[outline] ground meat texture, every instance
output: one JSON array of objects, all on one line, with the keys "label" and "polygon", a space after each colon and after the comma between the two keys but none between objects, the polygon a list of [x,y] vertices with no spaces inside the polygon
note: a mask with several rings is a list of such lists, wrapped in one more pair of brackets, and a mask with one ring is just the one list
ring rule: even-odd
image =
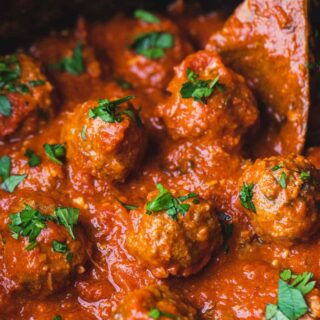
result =
[{"label": "ground meat texture", "polygon": [[[51,93],[53,89],[40,69],[37,63],[30,57],[25,54],[20,53],[18,54],[0,58],[0,62],[11,60],[16,58],[16,62],[10,63],[6,63],[10,70],[20,70],[17,74],[15,79],[5,82],[4,86],[0,90],[0,95],[2,99],[6,99],[10,105],[10,114],[0,112],[0,139],[13,135],[15,133],[26,134],[38,129],[39,120],[45,118],[52,113],[52,104]],[[2,73],[0,70],[0,77]]]},{"label": "ground meat texture", "polygon": [[[119,75],[131,83],[135,86],[165,88],[172,76],[173,67],[183,59],[187,54],[191,52],[191,46],[186,39],[183,38],[175,24],[169,20],[159,16],[160,23],[147,23],[139,19],[127,18],[123,16],[118,16],[104,24],[95,26],[92,31],[92,41],[94,46],[112,61],[115,73]],[[148,34],[149,33],[169,33],[173,38],[173,43],[172,47],[164,49],[164,56],[154,59],[148,58],[141,54],[137,54],[135,50],[130,47],[139,36]]]},{"label": "ground meat texture", "polygon": [[[163,103],[158,106],[159,115],[163,120],[171,137],[176,140],[184,138],[197,137],[205,135],[210,135],[213,140],[221,140],[226,146],[239,146],[242,136],[257,123],[258,113],[254,97],[245,82],[244,78],[225,67],[217,53],[205,51],[200,51],[188,56],[180,65],[175,68],[175,75],[168,87],[168,91],[171,92],[171,96]],[[219,79],[217,83],[213,88],[213,91],[207,98],[197,101],[192,97],[184,98],[180,92],[184,84],[192,82],[187,75],[192,71],[195,75],[193,76],[202,81]]]},{"label": "ground meat texture", "polygon": [[[99,117],[93,118],[89,118],[89,110],[97,107],[99,103],[96,99],[79,105],[75,110],[69,121],[66,125],[62,134],[67,144],[67,159],[73,168],[83,170],[98,178],[113,180],[124,180],[127,176],[139,163],[143,155],[145,147],[145,139],[142,126],[139,120],[138,112],[136,112],[130,103],[124,103],[118,106],[116,111],[120,118],[120,121],[110,122],[106,122]],[[109,100],[114,101],[118,99],[116,97]],[[130,114],[122,112],[129,110]]]},{"label": "ground meat texture", "polygon": [[311,163],[303,157],[293,155],[286,158],[282,157],[273,157],[265,159],[259,159],[252,165],[247,168],[243,174],[239,186],[240,193],[239,205],[247,214],[256,233],[263,239],[267,241],[286,241],[291,242],[297,240],[306,240],[317,230],[319,219],[318,205],[319,199],[319,173]]},{"label": "ground meat texture", "polygon": [[[77,273],[83,273],[85,269],[84,265],[87,259],[87,251],[90,251],[90,247],[86,240],[82,229],[78,226],[74,227],[74,232],[76,239],[72,238],[66,227],[54,221],[48,221],[36,239],[37,245],[31,250],[25,249],[29,244],[29,238],[21,235],[16,239],[12,237],[12,233],[8,225],[10,223],[9,214],[14,214],[24,209],[26,204],[35,209],[44,215],[52,215],[56,205],[55,201],[47,197],[40,193],[35,194],[30,192],[20,192],[18,196],[13,196],[8,200],[4,200],[7,204],[6,209],[1,211],[1,215],[6,217],[1,224],[1,236],[0,247],[1,257],[0,261],[4,276],[10,283],[14,292],[27,292],[38,297],[44,297],[68,286],[73,276]],[[57,241],[67,244],[67,250],[65,253],[57,252],[53,249],[53,241]]]},{"label": "ground meat texture", "polygon": [[[202,200],[198,203],[194,203],[191,198],[184,203],[190,204],[190,208],[185,215],[179,213],[176,219],[170,217],[166,211],[153,212],[148,215],[146,210],[136,210],[137,221],[135,221],[133,230],[129,232],[126,243],[129,253],[133,255],[139,262],[150,270],[157,278],[165,278],[170,275],[186,277],[197,272],[203,268],[209,260],[213,252],[220,247],[222,239],[220,226],[210,204]],[[149,202],[157,196],[157,192],[151,192],[148,196]]]},{"label": "ground meat texture", "polygon": [[113,320],[144,320],[159,319],[163,320],[168,319],[195,320],[200,319],[197,315],[197,311],[189,304],[183,301],[181,297],[174,293],[166,286],[154,286],[143,288],[133,291],[126,296],[120,304],[113,316]]}]

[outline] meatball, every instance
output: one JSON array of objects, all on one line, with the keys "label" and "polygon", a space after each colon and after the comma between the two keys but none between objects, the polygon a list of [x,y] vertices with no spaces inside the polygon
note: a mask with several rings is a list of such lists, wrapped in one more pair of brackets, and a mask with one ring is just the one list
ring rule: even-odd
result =
[{"label": "meatball", "polygon": [[318,204],[319,200],[319,173],[311,163],[302,156],[292,155],[286,158],[278,156],[265,159],[259,159],[245,170],[240,180],[240,184],[239,205],[247,214],[256,233],[263,239],[267,241],[285,241],[289,242],[308,239],[318,228],[319,220]]},{"label": "meatball", "polygon": [[81,228],[77,226],[73,227],[77,222],[78,209],[58,207],[54,200],[39,193],[21,193],[4,200],[1,204],[1,213],[4,218],[1,224],[1,233],[0,250],[2,267],[5,277],[9,279],[14,291],[26,291],[41,297],[47,296],[69,285],[72,275],[85,272],[84,265],[87,259],[87,252],[90,248],[86,241],[85,236]]},{"label": "meatball", "polygon": [[140,263],[152,271],[153,275],[159,278],[165,278],[170,275],[179,276],[188,276],[197,272],[203,268],[209,260],[213,252],[219,248],[222,242],[222,238],[220,226],[216,217],[208,202],[199,199],[194,193],[176,192],[170,192],[164,188],[160,183],[157,187],[159,191],[151,192],[148,196],[149,201],[144,210],[137,210],[138,219],[134,224],[134,230],[129,232],[126,243],[129,253],[133,255]]},{"label": "meatball", "polygon": [[37,64],[32,58],[22,53],[20,53],[0,58],[0,65],[4,67],[0,71],[0,135],[0,139],[7,137],[13,134],[17,131],[22,134],[26,134],[33,131],[37,128],[38,122],[43,114],[50,115],[52,112],[51,108],[52,104],[51,94],[52,90],[51,84],[49,83]]},{"label": "meatball", "polygon": [[108,23],[94,27],[92,31],[92,37],[93,44],[111,60],[114,66],[115,73],[119,75],[131,83],[135,86],[152,87],[164,89],[172,77],[172,71],[174,66],[182,60],[184,56],[191,52],[191,46],[186,39],[183,38],[175,24],[166,18],[160,17],[158,23],[148,23],[142,20],[117,16]]},{"label": "meatball", "polygon": [[200,51],[188,56],[179,66],[175,68],[175,75],[168,87],[168,91],[171,92],[171,96],[163,103],[158,106],[159,115],[163,120],[171,137],[176,140],[184,138],[197,137],[205,135],[210,135],[213,140],[221,140],[226,146],[238,146],[243,135],[257,122],[258,116],[258,112],[255,99],[245,82],[244,78],[225,67],[217,53],[205,51]]},{"label": "meatball", "polygon": [[122,320],[133,320],[170,319],[193,320],[199,319],[197,312],[191,305],[183,301],[180,296],[170,291],[168,287],[164,286],[154,286],[156,285],[136,290],[128,294],[120,304],[113,316],[113,319]]},{"label": "meatball", "polygon": [[129,101],[132,97],[128,96],[120,99],[114,98],[109,100],[105,99],[88,101],[78,106],[66,124],[62,134],[67,144],[67,159],[74,168],[79,168],[89,173],[94,177],[111,180],[124,180],[129,173],[135,168],[142,158],[145,147],[145,140],[139,116]]}]

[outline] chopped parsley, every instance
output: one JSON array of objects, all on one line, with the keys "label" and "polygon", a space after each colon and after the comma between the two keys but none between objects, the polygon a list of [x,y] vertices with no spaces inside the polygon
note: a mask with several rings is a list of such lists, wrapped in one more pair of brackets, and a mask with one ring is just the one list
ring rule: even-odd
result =
[{"label": "chopped parsley", "polygon": [[152,308],[147,315],[153,319],[160,319],[161,316],[172,319],[179,319],[176,316],[170,313],[162,311],[157,308]]},{"label": "chopped parsley", "polygon": [[131,83],[121,78],[116,78],[115,80],[118,85],[122,88],[126,90],[131,89],[133,87]]},{"label": "chopped parsley", "polygon": [[189,68],[187,70],[187,77],[188,81],[183,84],[180,90],[180,94],[182,98],[192,98],[196,101],[200,101],[206,104],[207,98],[211,96],[215,89],[219,89],[218,90],[223,92],[224,88],[219,82],[220,77],[218,76],[213,79],[205,80],[199,80],[197,74]]},{"label": "chopped parsley", "polygon": [[44,147],[45,152],[49,159],[50,159],[60,165],[62,165],[62,161],[60,160],[63,160],[66,154],[66,149],[64,144],[45,144]]},{"label": "chopped parsley", "polygon": [[135,210],[139,207],[138,206],[130,204],[128,204],[124,202],[117,198],[115,198],[117,202],[118,202],[125,208],[129,210]]},{"label": "chopped parsley", "polygon": [[198,197],[195,193],[191,192],[185,196],[182,196],[175,198],[161,183],[157,184],[157,188],[159,191],[159,195],[152,200],[148,202],[146,207],[147,211],[146,213],[150,215],[154,212],[165,211],[173,220],[177,220],[179,212],[183,216],[186,214],[190,207],[190,204],[184,202],[189,199],[194,199],[193,202],[195,203],[199,203]]},{"label": "chopped parsley", "polygon": [[223,249],[224,247],[224,252],[227,253],[229,252],[229,247],[228,240],[232,237],[234,229],[234,225],[235,224],[231,223],[231,218],[230,216],[226,214],[221,212],[218,216],[219,221],[220,221],[222,233],[224,238]]},{"label": "chopped parsley", "polygon": [[271,168],[272,171],[276,171],[282,168],[283,168],[283,164],[279,163],[281,164],[276,165]]},{"label": "chopped parsley", "polygon": [[142,9],[138,9],[134,11],[134,17],[148,23],[155,24],[159,24],[160,22],[159,18],[153,14],[148,11]]},{"label": "chopped parsley", "polygon": [[240,191],[240,200],[243,207],[255,213],[256,213],[256,209],[252,199],[253,197],[253,189],[254,185],[253,183],[247,184],[245,181]]},{"label": "chopped parsley", "polygon": [[77,224],[79,215],[79,209],[75,208],[67,207],[62,207],[55,209],[54,214],[60,224],[65,226],[73,240],[74,239],[76,238],[73,231],[73,227]]},{"label": "chopped parsley", "polygon": [[102,99],[98,100],[98,106],[89,110],[88,117],[94,119],[98,117],[105,122],[110,123],[121,122],[123,119],[122,115],[126,114],[131,118],[138,124],[142,123],[141,122],[140,118],[135,114],[133,110],[127,109],[129,110],[119,111],[118,106],[130,100],[135,98],[135,96],[127,96],[122,98],[112,101],[107,100],[109,99]]},{"label": "chopped parsley", "polygon": [[66,259],[68,263],[71,263],[73,259],[73,253],[69,252],[67,252]]},{"label": "chopped parsley", "polygon": [[288,177],[286,173],[284,172],[282,172],[279,180],[279,185],[280,185],[282,189],[286,189],[287,187],[287,179]]},{"label": "chopped parsley", "polygon": [[83,141],[86,141],[86,126],[83,126],[82,130],[81,131],[81,137]]},{"label": "chopped parsley", "polygon": [[280,278],[278,282],[278,300],[277,304],[267,304],[266,309],[266,320],[297,320],[308,312],[308,307],[304,296],[310,292],[315,286],[316,282],[312,281],[313,277],[313,274],[309,272],[305,272],[301,274],[296,275],[292,273],[290,269],[286,269],[280,273]]},{"label": "chopped parsley", "polygon": [[56,252],[65,254],[63,253],[66,253],[68,251],[68,247],[66,243],[65,242],[61,242],[56,240],[53,240],[52,245],[52,249]]},{"label": "chopped parsley", "polygon": [[58,315],[54,316],[55,317],[51,320],[62,320],[62,317],[59,315]]},{"label": "chopped parsley", "polygon": [[0,114],[1,114],[6,117],[10,116],[12,112],[12,107],[10,102],[8,98],[4,95],[0,95]]},{"label": "chopped parsley", "polygon": [[11,159],[9,156],[5,155],[0,159],[0,176],[2,179],[2,183],[0,184],[0,188],[5,191],[11,193],[16,189],[16,188],[27,176],[26,174],[20,175],[10,175],[11,167]]},{"label": "chopped parsley", "polygon": [[300,178],[304,181],[308,181],[309,180],[311,176],[310,171],[302,171],[300,174]]},{"label": "chopped parsley", "polygon": [[72,56],[68,56],[63,58],[60,62],[53,64],[49,65],[51,68],[66,72],[72,75],[78,76],[85,72],[85,67],[83,58],[82,53],[81,43],[79,41],[74,49]]},{"label": "chopped parsley", "polygon": [[41,162],[41,158],[32,150],[31,149],[27,149],[25,153],[25,156],[29,158],[28,163],[28,164],[30,167],[34,167],[38,166]]},{"label": "chopped parsley", "polygon": [[170,33],[164,32],[150,32],[141,34],[135,38],[133,42],[129,47],[131,50],[140,55],[142,55],[150,59],[157,59],[162,58],[165,54],[165,49],[173,48],[174,42],[174,37]]},{"label": "chopped parsley", "polygon": [[35,87],[44,85],[45,83],[45,81],[43,80],[30,80],[29,82],[28,80],[28,84],[32,87]]},{"label": "chopped parsley", "polygon": [[7,225],[12,233],[12,237],[17,240],[21,236],[28,237],[29,241],[29,245],[25,248],[28,250],[32,250],[36,245],[36,240],[38,236],[45,227],[46,229],[46,222],[50,219],[49,216],[43,215],[37,210],[26,204],[24,209],[17,213],[9,215],[10,223]]}]

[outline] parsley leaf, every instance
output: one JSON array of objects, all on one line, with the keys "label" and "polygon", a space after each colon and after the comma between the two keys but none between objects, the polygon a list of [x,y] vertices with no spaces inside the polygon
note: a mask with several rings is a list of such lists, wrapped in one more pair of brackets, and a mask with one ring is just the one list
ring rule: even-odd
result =
[{"label": "parsley leaf", "polygon": [[11,164],[11,160],[9,156],[5,155],[4,156],[0,158],[0,176],[1,176],[3,180],[5,180],[10,176]]},{"label": "parsley leaf", "polygon": [[61,242],[56,240],[53,240],[52,244],[52,248],[55,252],[62,253],[66,253],[68,251],[68,247],[66,243],[65,242]]},{"label": "parsley leaf", "polygon": [[21,236],[29,238],[29,246],[26,247],[27,250],[32,250],[36,246],[35,242],[38,236],[45,227],[46,229],[46,221],[48,220],[48,216],[42,214],[38,211],[34,209],[30,206],[26,204],[24,209],[17,213],[9,215],[10,222],[11,221],[8,225],[14,239],[18,239],[20,235]]},{"label": "parsley leaf", "polygon": [[54,316],[55,317],[51,320],[62,320],[62,317],[59,315],[58,315]]},{"label": "parsley leaf", "polygon": [[22,174],[24,175],[13,175],[8,178],[5,180],[3,182],[0,186],[0,188],[7,192],[12,193],[15,189],[27,176],[27,174]]},{"label": "parsley leaf", "polygon": [[54,216],[58,219],[58,222],[66,227],[71,237],[74,239],[76,238],[73,231],[73,227],[77,224],[79,215],[79,209],[75,208],[67,207],[59,207],[61,208],[56,208],[54,212]]},{"label": "parsley leaf", "polygon": [[310,171],[302,171],[300,174],[300,178],[304,181],[308,181],[310,179],[311,175]]},{"label": "parsley leaf", "polygon": [[254,204],[252,200],[253,196],[253,189],[254,185],[255,184],[251,183],[248,185],[245,181],[240,191],[240,200],[243,207],[255,213],[256,213],[256,209]]},{"label": "parsley leaf", "polygon": [[81,139],[84,141],[86,141],[86,126],[83,126],[82,130],[81,131]]},{"label": "parsley leaf", "polygon": [[138,206],[130,204],[128,204],[124,202],[117,198],[115,198],[117,202],[118,202],[125,208],[129,210],[135,210],[139,207]]},{"label": "parsley leaf", "polygon": [[283,164],[279,163],[281,164],[276,165],[271,168],[272,171],[276,171],[282,168],[283,168]]},{"label": "parsley leaf", "polygon": [[27,176],[26,174],[22,175],[10,175],[11,165],[11,158],[6,155],[1,158],[0,159],[0,176],[3,180],[4,181],[0,184],[0,188],[7,192],[8,192],[12,193],[15,189]]},{"label": "parsley leaf", "polygon": [[159,191],[159,195],[155,198],[147,203],[147,208],[146,206],[147,211],[146,213],[150,215],[154,212],[165,211],[173,220],[177,220],[178,215],[179,213],[184,216],[190,208],[190,204],[184,203],[183,202],[189,199],[194,198],[194,203],[198,203],[198,196],[192,192],[185,196],[175,198],[162,184],[157,184],[157,188]]},{"label": "parsley leaf", "polygon": [[153,319],[160,319],[161,316],[172,319],[179,319],[176,316],[170,313],[162,311],[157,308],[152,308],[147,315]]},{"label": "parsley leaf", "polygon": [[308,312],[308,307],[305,300],[304,295],[308,294],[314,287],[316,283],[315,281],[309,281],[313,278],[313,274],[309,272],[305,272],[301,274],[296,275],[292,273],[290,269],[285,269],[280,274],[280,278],[278,282],[278,301],[277,305],[271,304],[266,305],[266,320],[297,320]]},{"label": "parsley leaf", "polygon": [[38,166],[41,162],[41,158],[36,154],[35,153],[33,150],[29,149],[27,149],[25,153],[25,157],[26,155],[29,159],[28,164],[30,167],[34,167]]},{"label": "parsley leaf", "polygon": [[164,32],[150,32],[141,34],[135,38],[133,43],[128,47],[136,53],[144,56],[150,59],[157,59],[162,58],[165,54],[165,49],[173,48],[174,42],[174,37],[170,33]]},{"label": "parsley leaf", "polygon": [[131,83],[121,78],[117,78],[116,80],[115,78],[116,83],[122,88],[126,90],[131,89],[133,87]]},{"label": "parsley leaf", "polygon": [[206,104],[206,99],[211,96],[215,88],[221,91],[224,90],[222,85],[219,82],[220,77],[218,76],[211,80],[199,80],[197,74],[188,67],[187,74],[188,82],[183,84],[180,90],[180,94],[182,98],[192,98],[196,101],[201,101]]},{"label": "parsley leaf", "polygon": [[29,82],[28,80],[28,84],[32,87],[35,87],[44,85],[45,83],[45,81],[43,80],[30,80]]},{"label": "parsley leaf", "polygon": [[64,71],[72,75],[73,75],[77,76],[85,72],[85,67],[83,58],[82,53],[81,43],[79,41],[74,49],[72,56],[68,57],[64,57],[61,61],[55,64],[51,64],[50,66],[51,68],[61,70],[59,71]]},{"label": "parsley leaf", "polygon": [[279,183],[282,189],[286,189],[287,187],[287,179],[288,177],[286,173],[284,172],[282,172],[279,180]]},{"label": "parsley leaf", "polygon": [[109,99],[102,99],[98,100],[98,106],[89,110],[88,117],[94,119],[98,117],[105,122],[110,123],[120,122],[124,119],[121,116],[124,114],[126,114],[132,118],[132,114],[134,116],[134,120],[138,123],[140,123],[141,119],[136,116],[132,110],[128,110],[120,111],[118,110],[118,106],[130,100],[135,98],[135,96],[128,96],[112,101],[107,100]]},{"label": "parsley leaf", "polygon": [[64,159],[66,153],[66,149],[64,144],[45,144],[44,147],[45,152],[49,159],[50,159],[60,165],[62,165],[62,163],[61,159]]},{"label": "parsley leaf", "polygon": [[145,22],[155,24],[159,24],[160,22],[159,18],[153,14],[148,11],[140,9],[138,9],[134,11],[134,17],[138,19],[143,20]]},{"label": "parsley leaf", "polygon": [[0,114],[1,114],[6,117],[10,116],[12,112],[12,109],[11,104],[7,97],[4,95],[0,95]]}]

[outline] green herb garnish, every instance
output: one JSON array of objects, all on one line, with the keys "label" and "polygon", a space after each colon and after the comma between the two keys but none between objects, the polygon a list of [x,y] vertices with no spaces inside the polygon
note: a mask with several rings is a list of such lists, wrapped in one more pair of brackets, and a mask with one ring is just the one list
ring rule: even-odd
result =
[{"label": "green herb garnish", "polygon": [[30,167],[34,167],[38,166],[41,162],[41,158],[32,150],[31,149],[27,149],[25,153],[25,157],[26,156],[29,158],[28,163],[28,164]]},{"label": "green herb garnish", "polygon": [[55,317],[51,320],[62,320],[62,317],[59,315],[58,315],[54,316]]},{"label": "green herb garnish", "polygon": [[311,175],[310,171],[302,171],[300,174],[300,178],[304,181],[308,181],[310,179]]},{"label": "green herb garnish", "polygon": [[72,75],[78,76],[85,72],[85,67],[83,58],[82,53],[81,43],[78,42],[73,52],[72,56],[68,57],[64,57],[60,62],[53,64],[49,65],[51,68],[66,72]]},{"label": "green herb garnish", "polygon": [[81,137],[83,141],[86,141],[86,126],[83,126],[82,130],[81,131]]},{"label": "green herb garnish", "polygon": [[65,254],[63,253],[66,253],[68,251],[68,247],[66,243],[65,242],[61,242],[56,240],[53,240],[52,245],[52,249],[56,252]]},{"label": "green herb garnish", "polygon": [[316,281],[311,281],[313,278],[313,274],[309,272],[305,272],[301,274],[296,275],[292,273],[290,269],[286,269],[280,273],[280,278],[278,282],[278,300],[277,305],[273,304],[268,304],[266,307],[266,320],[297,320],[308,312],[308,307],[305,300],[304,296],[310,292],[315,287]]},{"label": "green herb garnish", "polygon": [[188,82],[184,83],[180,90],[180,94],[182,98],[192,98],[196,101],[200,101],[204,103],[207,103],[207,98],[211,96],[215,88],[223,92],[224,88],[219,82],[220,77],[218,76],[211,80],[199,80],[197,74],[188,67],[187,74]]},{"label": "green herb garnish", "polygon": [[147,315],[153,319],[160,319],[161,316],[172,319],[179,319],[176,316],[170,313],[162,311],[157,308],[152,308]]},{"label": "green herb garnish", "polygon": [[121,78],[118,78],[115,80],[118,85],[122,88],[126,90],[131,89],[133,87],[131,83]]},{"label": "green herb garnish", "polygon": [[153,14],[148,11],[140,9],[138,9],[134,11],[134,17],[138,19],[142,20],[145,22],[153,24],[159,24],[160,22],[159,18]]},{"label": "green herb garnish", "polygon": [[30,80],[29,82],[28,80],[28,84],[32,87],[35,87],[44,85],[45,83],[45,81],[43,80]]},{"label": "green herb garnish", "polygon": [[73,231],[74,226],[77,224],[79,215],[79,209],[75,208],[67,207],[62,207],[55,209],[54,214],[60,224],[65,226],[67,229],[71,237],[74,239],[76,238]]},{"label": "green herb garnish", "polygon": [[125,208],[129,210],[135,210],[139,207],[138,206],[130,204],[128,204],[124,202],[117,198],[115,198],[117,202],[118,202]]},{"label": "green herb garnish", "polygon": [[247,184],[245,181],[240,191],[240,200],[243,207],[255,213],[256,213],[256,209],[252,199],[253,197],[253,189],[254,185],[253,183]]},{"label": "green herb garnish", "polygon": [[282,172],[279,180],[279,185],[280,185],[282,189],[286,189],[287,187],[287,179],[288,177],[286,173],[284,172]]},{"label": "green herb garnish", "polygon": [[66,256],[66,259],[68,263],[71,263],[73,259],[73,253],[69,252],[68,252]]},{"label": "green herb garnish", "polygon": [[60,160],[64,159],[64,158],[66,154],[66,149],[64,144],[45,144],[44,147],[45,152],[49,159],[50,159],[60,165],[62,165],[62,161]]},{"label": "green herb garnish", "polygon": [[186,203],[182,203],[185,201],[192,198],[194,203],[199,203],[198,196],[192,192],[185,196],[175,198],[167,189],[165,189],[161,183],[157,184],[157,188],[159,191],[159,195],[155,198],[149,202],[148,202],[146,207],[147,211],[146,213],[150,215],[154,212],[165,211],[173,220],[177,220],[179,212],[183,216],[186,214],[190,207],[190,204]]},{"label": "green herb garnish", "polygon": [[282,168],[283,168],[283,164],[279,164],[274,166],[270,169],[273,171],[276,171]]},{"label": "green herb garnish", "polygon": [[24,209],[17,213],[9,215],[10,221],[8,225],[9,228],[12,233],[12,237],[17,240],[21,236],[29,238],[29,245],[25,248],[28,250],[32,250],[36,245],[36,240],[38,236],[45,227],[46,229],[46,223],[48,219],[48,216],[42,214],[37,210],[34,209],[30,206],[26,204]]},{"label": "green herb garnish", "polygon": [[170,33],[164,32],[152,32],[146,33],[141,34],[135,38],[133,42],[129,48],[139,55],[142,55],[150,59],[157,59],[162,58],[165,54],[165,49],[173,48],[174,42],[174,37]]},{"label": "green herb garnish", "polygon": [[[118,110],[118,106],[130,100],[136,98],[133,96],[128,96],[112,101],[107,100],[109,99],[102,99],[98,100],[98,106],[89,110],[88,117],[94,119],[98,117],[105,122],[112,123],[118,122],[118,123],[122,121],[123,119],[122,114],[126,114],[131,117],[130,114],[135,116],[134,117],[135,121],[138,121],[138,117],[136,116],[132,110],[128,109],[129,110],[120,111]],[[139,121],[141,121],[140,119],[139,117]]]},{"label": "green herb garnish", "polygon": [[0,114],[1,114],[6,117],[10,116],[12,112],[12,107],[10,102],[6,96],[4,95],[0,95]]},{"label": "green herb garnish", "polygon": [[0,188],[5,191],[8,192],[12,193],[15,189],[27,176],[26,174],[20,175],[10,175],[11,167],[11,158],[6,155],[1,158],[0,159],[0,177],[1,177],[3,181],[0,185]]}]

